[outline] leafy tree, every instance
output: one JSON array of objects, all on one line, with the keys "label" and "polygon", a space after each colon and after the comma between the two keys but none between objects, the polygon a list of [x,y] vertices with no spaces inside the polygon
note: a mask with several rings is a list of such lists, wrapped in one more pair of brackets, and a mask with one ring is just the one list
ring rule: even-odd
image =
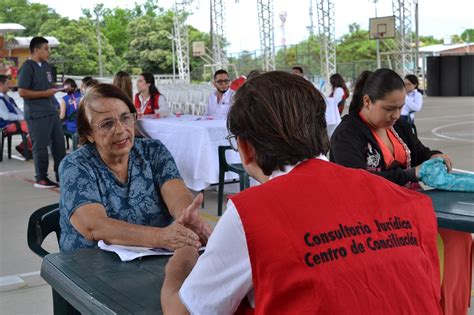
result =
[{"label": "leafy tree", "polygon": [[439,39],[436,39],[432,36],[419,36],[420,47],[428,46],[431,45],[440,44],[444,41],[443,40]]},{"label": "leafy tree", "polygon": [[474,29],[470,28],[472,29],[468,29],[464,30],[462,34],[461,35],[462,40],[466,42],[474,42]]},{"label": "leafy tree", "polygon": [[38,35],[42,24],[51,19],[59,19],[60,17],[54,10],[49,8],[47,5],[35,3],[30,3],[26,0],[0,0],[0,23],[17,23],[23,25],[26,29],[22,34],[25,36],[34,36]]},{"label": "leafy tree", "polygon": [[337,59],[338,63],[351,62],[359,60],[376,60],[376,40],[369,40],[369,32],[366,30],[362,30],[357,23],[352,23],[354,24],[349,25],[349,33],[343,35],[340,39],[339,43],[336,48]]},{"label": "leafy tree", "polygon": [[[98,47],[96,30],[95,26],[89,19],[81,18],[78,20],[68,20],[66,17],[61,19],[49,20],[41,27],[40,33],[55,36],[60,42],[60,46],[52,51],[52,59],[64,73],[73,75],[98,74]],[[110,74],[115,72],[120,65],[120,61],[116,56],[113,48],[108,42],[107,38],[101,33],[102,55],[105,72]]]}]

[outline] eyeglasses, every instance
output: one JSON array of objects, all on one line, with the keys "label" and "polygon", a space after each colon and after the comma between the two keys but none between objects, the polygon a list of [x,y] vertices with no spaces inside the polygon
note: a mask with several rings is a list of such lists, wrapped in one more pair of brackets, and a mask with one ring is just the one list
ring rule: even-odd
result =
[{"label": "eyeglasses", "polygon": [[228,83],[231,81],[228,79],[224,79],[226,80],[220,80],[214,81],[218,84]]},{"label": "eyeglasses", "polygon": [[[117,119],[114,119],[110,118],[112,119],[107,119],[95,125],[100,132],[107,133],[113,129],[115,129],[117,125]],[[126,127],[133,127],[135,123],[136,119],[136,113],[130,113],[122,115],[119,119],[121,124]]]},{"label": "eyeglasses", "polygon": [[228,141],[231,147],[234,151],[238,152],[237,136],[235,135],[230,134],[224,138]]}]

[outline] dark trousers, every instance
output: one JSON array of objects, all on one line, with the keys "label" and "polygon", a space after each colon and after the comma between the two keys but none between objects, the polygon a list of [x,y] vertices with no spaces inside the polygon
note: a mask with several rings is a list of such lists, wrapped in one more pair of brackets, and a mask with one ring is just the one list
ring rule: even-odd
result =
[{"label": "dark trousers", "polygon": [[54,170],[56,174],[56,180],[58,180],[58,172],[59,164],[65,155],[65,143],[62,124],[57,113],[55,113],[50,115],[38,118],[28,119],[27,123],[33,146],[32,150],[35,168],[36,178],[37,181],[46,179],[48,175],[49,158],[48,153],[48,145],[51,145],[51,150],[54,162]]}]

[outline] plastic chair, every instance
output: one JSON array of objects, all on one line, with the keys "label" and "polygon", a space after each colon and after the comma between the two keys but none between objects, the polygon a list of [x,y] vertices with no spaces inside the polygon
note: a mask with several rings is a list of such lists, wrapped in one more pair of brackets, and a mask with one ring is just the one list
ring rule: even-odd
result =
[{"label": "plastic chair", "polygon": [[249,177],[242,165],[243,164],[230,164],[226,162],[225,151],[233,149],[229,146],[218,146],[219,164],[219,172],[218,195],[218,216],[222,216],[222,211],[223,193],[224,185],[229,183],[224,181],[226,171],[227,172],[233,172],[239,174],[240,191],[241,191],[249,187]]},{"label": "plastic chair", "polygon": [[17,128],[17,132],[13,133],[7,133],[3,127],[1,130],[1,138],[2,136],[0,151],[1,151],[0,158],[0,162],[4,161],[3,160],[3,156],[4,142],[5,138],[7,138],[8,158],[9,159],[11,159],[12,143],[12,137],[15,135],[21,135],[24,149],[25,151],[25,159],[27,160],[31,159],[31,152],[28,148],[27,141],[27,134],[25,133],[21,130],[21,126],[19,122],[15,121],[14,123],[15,123]]},{"label": "plastic chair", "polygon": [[[61,231],[59,221],[60,219],[59,204],[55,203],[41,208],[37,210],[30,216],[27,229],[27,237],[28,247],[36,254],[42,258],[49,254],[42,246],[43,241],[50,233],[55,232],[58,243],[59,245],[59,239]],[[81,314],[71,305],[58,293],[52,288],[54,314]]]}]

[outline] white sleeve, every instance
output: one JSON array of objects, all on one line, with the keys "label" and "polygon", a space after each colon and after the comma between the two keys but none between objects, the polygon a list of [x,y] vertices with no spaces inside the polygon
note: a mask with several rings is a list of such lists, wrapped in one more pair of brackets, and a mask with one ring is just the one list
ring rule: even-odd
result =
[{"label": "white sleeve", "polygon": [[159,107],[160,109],[170,111],[170,108],[164,95],[160,94],[158,102],[159,102]]},{"label": "white sleeve", "polygon": [[421,93],[418,92],[418,91],[414,91],[416,92],[412,94],[414,95],[407,95],[405,100],[405,104],[406,108],[408,111],[408,113],[420,111],[422,107],[422,103],[423,101]]},{"label": "white sleeve", "polygon": [[338,87],[334,92],[333,96],[334,100],[334,104],[336,105],[336,108],[341,101],[342,101],[344,94],[344,90],[340,87]]},{"label": "white sleeve", "polygon": [[203,314],[207,315],[218,314],[234,314],[243,299],[253,289],[251,268],[245,235],[240,217],[233,203],[229,201],[225,212],[219,221],[209,239],[205,252],[199,259],[196,265],[181,287],[179,294],[182,302],[191,314]]},{"label": "white sleeve", "polygon": [[15,110],[16,109],[18,114],[11,113],[8,109],[4,101],[2,100],[0,100],[0,118],[7,121],[17,121],[22,120],[24,119],[23,115],[19,109],[15,106]]}]

